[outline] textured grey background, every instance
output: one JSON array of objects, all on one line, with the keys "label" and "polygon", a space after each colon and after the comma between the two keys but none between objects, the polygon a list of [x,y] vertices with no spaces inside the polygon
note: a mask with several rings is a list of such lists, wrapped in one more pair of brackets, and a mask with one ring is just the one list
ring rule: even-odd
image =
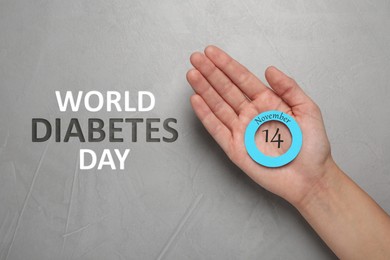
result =
[{"label": "textured grey background", "polygon": [[[390,137],[389,108],[390,2],[382,0],[336,0],[220,1],[203,0],[193,1],[83,1],[1,0],[0,9],[0,259],[331,259],[335,257],[292,206],[254,184],[228,160],[196,119],[188,102],[191,90],[185,80],[185,73],[191,67],[187,59],[193,50],[201,50],[208,44],[218,44],[263,79],[263,70],[272,63],[291,74],[321,106],[335,159],[346,172],[374,198],[386,211],[390,212]],[[74,141],[66,144],[53,142],[31,143],[31,117],[42,117],[50,119],[78,117],[81,121],[92,116],[103,118],[114,117],[174,117],[178,119],[179,140],[174,143],[146,144],[140,132],[140,142],[84,144]],[[53,90],[94,90],[149,90],[156,94],[156,108],[151,112],[141,114],[101,112],[97,115],[82,110],[78,113],[59,113]],[[105,148],[132,148],[124,171],[78,171],[78,151],[81,146],[99,151]]]}]

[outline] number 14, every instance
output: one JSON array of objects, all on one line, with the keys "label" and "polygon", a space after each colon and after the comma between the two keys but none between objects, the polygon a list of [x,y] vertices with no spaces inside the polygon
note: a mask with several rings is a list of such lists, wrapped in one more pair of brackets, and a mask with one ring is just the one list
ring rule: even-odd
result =
[{"label": "number 14", "polygon": [[[273,137],[270,142],[276,142],[278,143],[278,147],[279,149],[281,145],[282,144],[280,143],[285,141],[281,140],[281,134],[279,134],[279,128],[277,128],[276,131],[275,135]],[[266,142],[268,142],[268,131],[269,133],[268,129],[261,131],[266,133],[265,143]],[[277,135],[277,139],[275,141],[275,139]]]}]

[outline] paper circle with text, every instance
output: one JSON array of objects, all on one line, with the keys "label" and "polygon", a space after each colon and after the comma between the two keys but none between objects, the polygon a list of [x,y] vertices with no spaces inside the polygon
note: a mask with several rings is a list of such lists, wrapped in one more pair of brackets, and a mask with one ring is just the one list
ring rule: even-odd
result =
[{"label": "paper circle with text", "polygon": [[[246,128],[244,140],[246,149],[251,158],[259,164],[270,168],[274,168],[283,166],[289,163],[295,159],[301,150],[303,137],[301,130],[297,122],[291,116],[280,111],[275,110],[271,110],[259,114],[252,119]],[[256,145],[255,140],[255,135],[258,129],[265,123],[270,121],[278,121],[286,125],[290,131],[292,140],[291,145],[287,152],[279,156],[275,157],[266,155],[260,151]]]}]

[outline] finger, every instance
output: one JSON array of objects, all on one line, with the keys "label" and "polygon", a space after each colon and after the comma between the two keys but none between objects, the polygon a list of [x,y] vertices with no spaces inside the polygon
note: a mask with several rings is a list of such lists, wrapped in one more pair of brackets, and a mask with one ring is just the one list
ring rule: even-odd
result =
[{"label": "finger", "polygon": [[225,101],[215,90],[203,76],[199,71],[195,69],[191,69],[187,74],[187,79],[190,84],[193,88],[195,92],[201,96],[211,110],[222,122],[224,124],[231,129],[233,128],[233,124],[237,118],[237,114],[234,111]]},{"label": "finger", "polygon": [[191,104],[197,116],[210,134],[227,154],[229,153],[230,149],[229,149],[232,137],[231,133],[227,127],[218,119],[208,106],[201,96],[196,94],[191,97]]},{"label": "finger", "polygon": [[252,100],[256,99],[260,95],[264,92],[270,91],[260,80],[245,67],[235,60],[222,50],[215,46],[208,46],[205,50],[206,55],[222,72],[228,76],[235,85],[239,87],[244,94]]},{"label": "finger", "polygon": [[272,66],[268,68],[265,73],[265,77],[272,88],[276,93],[278,95],[292,108],[297,107],[308,104],[313,103],[311,100],[298,85],[294,80],[286,75],[275,67]]},{"label": "finger", "polygon": [[282,111],[286,113],[287,113],[292,110],[291,109],[276,93],[269,89],[269,91],[265,91],[254,100],[252,100],[252,104],[256,107],[259,112],[263,112],[269,110],[277,110]]},{"label": "finger", "polygon": [[235,111],[239,114],[242,109],[246,105],[250,103],[248,99],[244,95],[237,86],[235,86],[229,78],[222,72],[202,53],[196,52],[191,55],[190,60],[193,65],[207,80],[210,84]]}]

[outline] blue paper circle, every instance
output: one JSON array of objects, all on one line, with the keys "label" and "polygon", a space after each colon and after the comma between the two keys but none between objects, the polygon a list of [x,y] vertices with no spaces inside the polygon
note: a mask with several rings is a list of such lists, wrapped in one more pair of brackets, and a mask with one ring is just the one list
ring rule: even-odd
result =
[{"label": "blue paper circle", "polygon": [[[302,146],[302,133],[300,128],[297,122],[290,116],[280,111],[275,110],[271,110],[262,113],[253,118],[247,127],[245,133],[245,143],[246,149],[251,158],[259,164],[268,167],[272,168],[284,166],[294,160],[299,153]],[[279,121],[287,126],[291,134],[292,138],[292,142],[289,150],[285,153],[277,157],[268,156],[262,153],[257,147],[255,141],[255,135],[257,131],[261,125],[269,121]]]}]

